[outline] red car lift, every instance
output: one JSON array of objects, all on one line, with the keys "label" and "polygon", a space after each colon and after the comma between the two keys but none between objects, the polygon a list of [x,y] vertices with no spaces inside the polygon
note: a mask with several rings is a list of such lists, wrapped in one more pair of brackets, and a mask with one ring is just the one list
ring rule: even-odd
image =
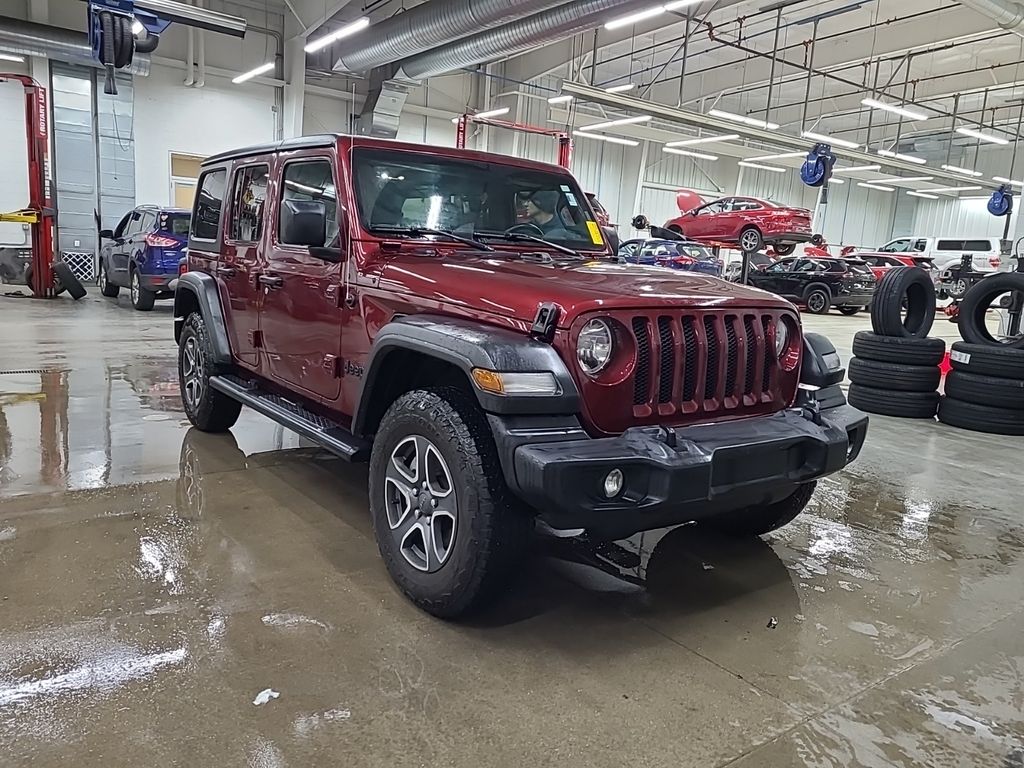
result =
[{"label": "red car lift", "polygon": [[54,230],[56,213],[51,196],[48,154],[48,114],[45,89],[29,76],[5,73],[0,73],[0,82],[17,81],[21,83],[25,93],[29,175],[29,205],[24,209],[9,213],[0,213],[0,222],[13,222],[31,225],[31,244],[32,290],[36,297],[51,297],[55,295],[53,275],[51,269],[54,252]]},{"label": "red car lift", "polygon": [[558,149],[557,164],[566,169],[570,168],[572,149],[572,140],[568,132],[506,121],[477,117],[471,114],[465,113],[458,118],[457,127],[456,147],[460,149],[466,149],[467,128],[470,122],[478,124],[502,128],[526,133],[549,136],[558,139]]}]

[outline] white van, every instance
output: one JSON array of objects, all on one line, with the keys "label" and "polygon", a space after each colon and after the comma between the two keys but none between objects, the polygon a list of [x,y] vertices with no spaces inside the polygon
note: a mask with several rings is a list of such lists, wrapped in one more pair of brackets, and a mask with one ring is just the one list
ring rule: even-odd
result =
[{"label": "white van", "polygon": [[974,269],[980,272],[995,272],[1010,255],[1012,241],[996,238],[955,238],[905,237],[892,240],[878,249],[878,253],[905,253],[930,259],[939,273],[960,264],[964,254],[972,254]]}]

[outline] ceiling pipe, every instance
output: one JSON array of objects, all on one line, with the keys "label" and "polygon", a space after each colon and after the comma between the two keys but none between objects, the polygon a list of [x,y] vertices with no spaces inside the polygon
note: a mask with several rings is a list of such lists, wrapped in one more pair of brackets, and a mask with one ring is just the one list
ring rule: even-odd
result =
[{"label": "ceiling pipe", "polygon": [[338,42],[331,51],[335,59],[334,71],[360,73],[421,53],[490,27],[507,23],[566,3],[569,0],[474,0],[468,3],[463,0],[430,0],[372,25],[360,35]]},{"label": "ceiling pipe", "polygon": [[960,4],[972,9],[994,20],[1001,28],[1024,37],[1024,5],[1012,0],[959,0]]},{"label": "ceiling pipe", "polygon": [[[103,67],[94,57],[86,33],[17,19],[2,17],[0,21],[0,50],[20,55],[44,57],[69,63],[99,68]],[[132,64],[123,71],[136,75],[148,75],[150,70],[150,58],[148,54],[135,53]]]}]

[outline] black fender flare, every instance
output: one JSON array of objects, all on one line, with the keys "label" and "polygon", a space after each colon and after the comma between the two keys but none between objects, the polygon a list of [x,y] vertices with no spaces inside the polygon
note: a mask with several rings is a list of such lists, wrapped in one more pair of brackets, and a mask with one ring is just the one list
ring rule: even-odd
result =
[{"label": "black fender flare", "polygon": [[[574,380],[558,353],[551,345],[532,339],[525,333],[469,320],[428,314],[419,314],[400,317],[388,323],[376,334],[367,360],[366,369],[353,419],[353,434],[360,435],[364,433],[372,405],[373,394],[378,388],[378,378],[389,355],[398,350],[408,350],[452,364],[466,375],[482,409],[491,414],[517,415],[576,414],[580,409],[580,397]],[[548,396],[504,396],[485,392],[473,385],[471,373],[474,367],[502,372],[551,372],[561,388],[559,394]]]},{"label": "black fender flare", "polygon": [[800,383],[820,388],[824,388],[841,383],[845,378],[845,371],[841,359],[832,342],[821,333],[804,333],[803,347],[803,361],[800,378]]},{"label": "black fender flare", "polygon": [[197,307],[205,323],[212,348],[215,363],[229,365],[233,361],[217,282],[212,276],[203,272],[186,272],[178,278],[174,299],[174,340],[178,343],[190,307]]}]

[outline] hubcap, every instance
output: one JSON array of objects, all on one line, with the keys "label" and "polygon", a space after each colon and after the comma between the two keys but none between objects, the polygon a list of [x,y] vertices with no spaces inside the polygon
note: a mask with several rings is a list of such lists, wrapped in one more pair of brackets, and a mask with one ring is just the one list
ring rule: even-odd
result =
[{"label": "hubcap", "polygon": [[439,450],[431,441],[421,435],[412,435],[402,440],[395,448],[388,462],[384,486],[385,504],[390,532],[402,555],[409,564],[418,570],[431,573],[439,570],[448,560],[454,546],[457,524],[457,500],[451,473]]},{"label": "hubcap", "polygon": [[197,340],[194,336],[189,336],[185,341],[182,352],[182,376],[184,387],[184,396],[187,404],[192,410],[197,407],[202,397],[205,384],[203,376],[203,358]]},{"label": "hubcap", "polygon": [[139,282],[138,273],[133,272],[131,282],[131,298],[134,303],[138,304],[139,292]]}]

